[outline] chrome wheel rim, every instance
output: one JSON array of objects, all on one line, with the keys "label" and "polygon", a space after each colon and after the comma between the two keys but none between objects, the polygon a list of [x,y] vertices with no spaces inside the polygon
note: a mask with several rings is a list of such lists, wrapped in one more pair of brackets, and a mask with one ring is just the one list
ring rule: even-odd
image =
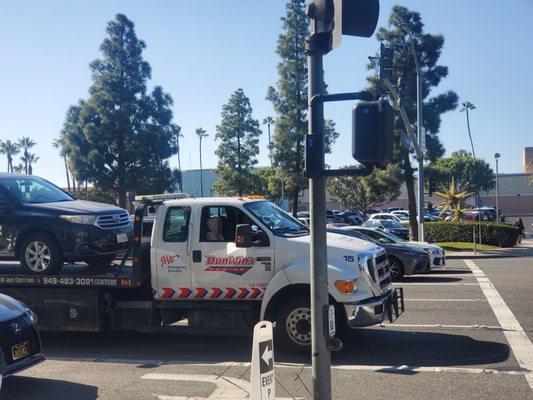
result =
[{"label": "chrome wheel rim", "polygon": [[44,271],[49,267],[51,260],[51,254],[50,250],[44,242],[38,241],[33,242],[29,243],[25,250],[25,261],[27,265],[32,271],[36,272],[40,272]]},{"label": "chrome wheel rim", "polygon": [[399,278],[400,272],[400,267],[399,263],[395,260],[390,263],[389,267],[392,280],[395,280]]},{"label": "chrome wheel rim", "polygon": [[299,345],[308,346],[311,342],[311,310],[306,307],[301,307],[293,310],[288,316],[286,322],[286,328],[288,335],[292,341]]}]

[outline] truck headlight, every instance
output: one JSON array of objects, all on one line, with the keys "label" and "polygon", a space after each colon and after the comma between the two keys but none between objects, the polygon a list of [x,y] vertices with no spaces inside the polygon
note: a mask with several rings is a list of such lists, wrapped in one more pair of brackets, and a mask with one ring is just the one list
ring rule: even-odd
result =
[{"label": "truck headlight", "polygon": [[95,222],[96,216],[92,215],[61,215],[60,218],[70,223],[83,224],[91,225]]},{"label": "truck headlight", "polygon": [[335,284],[336,288],[342,293],[349,294],[353,294],[357,289],[356,280],[339,280],[335,282]]}]

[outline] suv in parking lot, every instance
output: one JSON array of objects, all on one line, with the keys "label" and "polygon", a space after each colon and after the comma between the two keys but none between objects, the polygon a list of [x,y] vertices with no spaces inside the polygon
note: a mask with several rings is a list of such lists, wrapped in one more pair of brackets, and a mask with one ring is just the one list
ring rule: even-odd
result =
[{"label": "suv in parking lot", "polygon": [[127,248],[132,235],[132,227],[127,210],[111,205],[78,200],[46,180],[35,176],[0,173],[0,257],[10,259],[18,259],[25,270],[29,273],[43,275],[55,274],[62,268],[64,261],[85,261],[91,264],[103,265],[111,263],[119,252]]}]

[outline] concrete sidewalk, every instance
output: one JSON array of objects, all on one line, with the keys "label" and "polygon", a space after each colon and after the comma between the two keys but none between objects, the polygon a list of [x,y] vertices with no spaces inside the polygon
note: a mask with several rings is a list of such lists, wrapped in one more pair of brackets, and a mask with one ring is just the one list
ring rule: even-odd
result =
[{"label": "concrete sidewalk", "polygon": [[511,248],[506,248],[487,250],[477,251],[475,255],[473,251],[466,251],[450,253],[445,254],[447,259],[468,259],[491,258],[514,257],[533,257],[533,235],[526,235],[527,237],[523,239],[521,244],[516,245]]}]

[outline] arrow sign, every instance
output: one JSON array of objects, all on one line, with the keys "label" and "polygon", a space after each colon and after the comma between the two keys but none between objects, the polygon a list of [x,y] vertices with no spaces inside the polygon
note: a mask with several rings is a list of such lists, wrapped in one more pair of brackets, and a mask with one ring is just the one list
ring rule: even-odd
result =
[{"label": "arrow sign", "polygon": [[257,324],[254,329],[254,336],[252,354],[251,374],[250,387],[250,400],[276,400],[275,391],[274,358],[273,331],[272,323],[267,321],[262,321]]}]

